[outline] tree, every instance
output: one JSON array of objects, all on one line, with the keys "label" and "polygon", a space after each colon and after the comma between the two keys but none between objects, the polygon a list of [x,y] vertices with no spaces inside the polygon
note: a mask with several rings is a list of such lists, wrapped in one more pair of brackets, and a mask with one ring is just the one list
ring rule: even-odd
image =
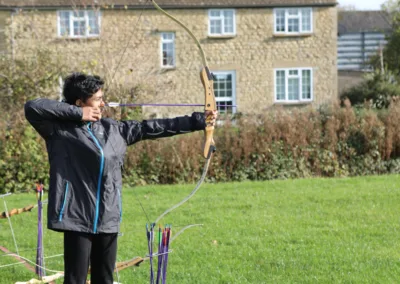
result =
[{"label": "tree", "polygon": [[[400,0],[388,0],[382,5],[382,9],[390,14],[392,28],[392,32],[387,35],[387,43],[383,50],[383,61],[385,68],[391,71],[396,75],[400,75]],[[377,69],[381,68],[381,55],[375,55],[371,60],[372,65]]]},{"label": "tree", "polygon": [[377,109],[388,108],[394,98],[400,97],[400,86],[399,81],[395,75],[390,71],[383,73],[379,70],[375,71],[375,72],[366,74],[364,81],[357,85],[344,92],[341,96],[341,100],[349,99],[352,105],[357,106],[364,106],[366,102],[372,107]]}]

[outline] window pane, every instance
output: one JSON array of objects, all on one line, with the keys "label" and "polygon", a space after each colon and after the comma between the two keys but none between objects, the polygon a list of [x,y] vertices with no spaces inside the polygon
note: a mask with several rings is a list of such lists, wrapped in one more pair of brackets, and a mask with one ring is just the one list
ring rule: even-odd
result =
[{"label": "window pane", "polygon": [[233,11],[229,11],[225,10],[224,12],[223,10],[223,14],[225,18],[229,18],[232,19],[233,17]]},{"label": "window pane", "polygon": [[288,31],[291,32],[299,32],[299,19],[288,19]]},{"label": "window pane", "polygon": [[300,10],[296,9],[292,8],[293,9],[288,9],[288,14],[291,16],[297,16],[299,11]]},{"label": "window pane", "polygon": [[302,9],[302,31],[305,32],[310,32],[311,30],[311,9]]},{"label": "window pane", "polygon": [[162,39],[165,40],[173,40],[174,38],[174,34],[172,33],[163,33],[162,35]]},{"label": "window pane", "polygon": [[285,81],[285,71],[281,70],[276,72],[276,100],[285,100],[285,88],[286,90]]},{"label": "window pane", "polygon": [[162,33],[161,35],[162,47],[162,66],[168,67],[175,66],[175,37],[174,33]]},{"label": "window pane", "polygon": [[73,11],[73,14],[75,18],[84,18],[84,11],[82,10],[78,11],[74,10],[76,11]]},{"label": "window pane", "polygon": [[218,74],[214,77],[216,77],[214,81],[214,90],[216,94],[216,97],[232,97],[232,88],[228,88],[229,85],[231,87],[233,83],[232,80],[232,75],[230,74]]},{"label": "window pane", "polygon": [[309,70],[303,70],[302,73],[302,99],[311,99],[311,71]]},{"label": "window pane", "polygon": [[288,100],[299,100],[299,78],[289,78],[288,81]]},{"label": "window pane", "polygon": [[220,15],[220,11],[218,10],[212,10],[210,13],[211,16],[214,17],[219,17]]},{"label": "window pane", "polygon": [[284,32],[285,30],[285,11],[283,10],[276,10],[276,31],[279,32]]},{"label": "window pane", "polygon": [[217,102],[217,107],[221,114],[222,113],[233,113],[233,108],[228,106],[234,105],[233,104],[233,91],[232,87],[234,83],[233,80],[233,74],[231,73],[219,73],[215,74],[214,87],[215,94]]},{"label": "window pane", "polygon": [[88,11],[88,22],[89,20],[88,26],[89,34],[92,35],[99,35],[99,13],[101,12],[97,11]]},{"label": "window pane", "polygon": [[70,34],[70,13],[67,11],[61,11],[59,14],[60,20],[59,18],[60,32],[60,36],[69,36]]},{"label": "window pane", "polygon": [[224,21],[224,32],[227,33],[233,33],[233,18],[225,18]]},{"label": "window pane", "polygon": [[79,20],[74,20],[73,25],[73,35],[76,36],[84,36],[85,34],[85,21]]},{"label": "window pane", "polygon": [[166,66],[173,66],[174,64],[174,58],[173,43],[163,43],[163,65]]},{"label": "window pane", "polygon": [[211,34],[221,34],[222,32],[222,27],[221,20],[210,20],[210,28]]},{"label": "window pane", "polygon": [[218,101],[217,104],[217,110],[218,110],[220,114],[233,113],[233,108],[231,106],[233,105],[232,101]]},{"label": "window pane", "polygon": [[298,70],[289,70],[289,75],[293,76],[297,76],[298,74]]}]

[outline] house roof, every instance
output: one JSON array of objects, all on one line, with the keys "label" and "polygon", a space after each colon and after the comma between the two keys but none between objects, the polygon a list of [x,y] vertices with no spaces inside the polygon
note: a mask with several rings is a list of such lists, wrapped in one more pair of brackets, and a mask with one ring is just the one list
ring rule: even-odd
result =
[{"label": "house roof", "polygon": [[[157,3],[164,8],[201,8],[224,7],[236,8],[247,7],[270,7],[293,6],[333,6],[337,4],[337,0],[158,0]],[[0,8],[4,9],[17,8],[27,8],[48,9],[62,7],[73,7],[97,5],[113,5],[114,8],[134,8],[152,6],[150,0],[0,0]]]},{"label": "house roof", "polygon": [[387,12],[383,11],[340,11],[338,14],[338,32],[341,33],[373,32],[377,31],[382,32],[386,32],[392,30],[390,16]]}]

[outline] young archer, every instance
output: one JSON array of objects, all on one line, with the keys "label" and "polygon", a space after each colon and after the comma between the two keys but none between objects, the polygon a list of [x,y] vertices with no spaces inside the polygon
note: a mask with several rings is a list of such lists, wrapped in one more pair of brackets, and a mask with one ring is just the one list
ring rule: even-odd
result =
[{"label": "young archer", "polygon": [[103,98],[103,80],[99,77],[76,72],[66,78],[63,90],[64,102],[47,99],[36,99],[25,103],[25,114],[28,121],[45,140],[50,166],[50,176],[47,223],[48,229],[64,233],[64,254],[65,284],[77,284],[85,283],[89,266],[91,266],[91,284],[112,284],[117,248],[117,235],[119,231],[122,210],[121,205],[122,174],[121,170],[127,147],[142,140],[162,138],[206,129],[205,117],[212,116],[211,124],[215,124],[217,111],[196,112],[188,116],[177,117],[169,119],[155,119],[140,121],[131,120],[117,121],[110,118],[102,118],[102,109],[105,105]]}]

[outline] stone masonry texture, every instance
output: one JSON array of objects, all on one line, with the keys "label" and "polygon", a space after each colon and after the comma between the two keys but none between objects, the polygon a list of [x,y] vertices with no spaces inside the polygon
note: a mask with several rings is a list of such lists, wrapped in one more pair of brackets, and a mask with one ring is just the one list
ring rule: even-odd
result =
[{"label": "stone masonry texture", "polygon": [[[115,71],[114,81],[129,88],[141,86],[142,91],[136,102],[163,103],[204,103],[204,92],[199,77],[199,72],[202,66],[200,55],[197,47],[187,33],[173,21],[155,10],[118,10],[110,8],[101,10],[101,32],[98,38],[74,39],[59,38],[57,34],[57,10],[19,11],[8,17],[5,29],[8,39],[13,35],[14,41],[8,40],[8,47],[18,57],[34,56],[37,48],[47,48],[68,62],[71,71],[82,70],[82,66],[95,66],[94,71],[109,79]],[[187,25],[201,43],[212,71],[234,71],[236,75],[236,102],[239,112],[250,113],[258,113],[263,112],[274,106],[274,68],[311,67],[313,71],[313,87],[314,99],[310,104],[315,107],[336,102],[338,98],[336,55],[337,29],[337,8],[333,6],[313,7],[313,32],[305,36],[274,36],[274,17],[272,8],[252,8],[236,9],[236,35],[228,38],[214,38],[208,36],[208,9],[173,9],[167,11]],[[160,32],[174,32],[176,37],[176,68],[166,70],[161,68],[160,47]],[[186,113],[194,108],[180,110],[174,109],[144,109],[147,114],[160,118],[167,112],[175,114]],[[2,11],[2,17],[11,13]]]}]

